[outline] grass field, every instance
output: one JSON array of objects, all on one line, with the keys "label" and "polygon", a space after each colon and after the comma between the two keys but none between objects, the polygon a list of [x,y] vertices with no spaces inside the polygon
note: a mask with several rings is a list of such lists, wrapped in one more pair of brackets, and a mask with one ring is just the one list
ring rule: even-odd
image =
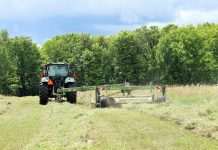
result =
[{"label": "grass field", "polygon": [[29,150],[36,149],[168,149],[218,149],[218,109],[218,87],[207,86],[193,87],[171,87],[167,88],[167,94],[168,102],[164,104],[127,105],[127,107],[120,109],[111,108],[107,109],[90,109],[90,102],[94,96],[94,92],[78,93],[78,104],[72,105],[66,102],[61,103],[51,102],[45,106],[38,105],[38,97],[21,97],[23,98],[14,97],[0,96],[0,149],[25,149]]}]

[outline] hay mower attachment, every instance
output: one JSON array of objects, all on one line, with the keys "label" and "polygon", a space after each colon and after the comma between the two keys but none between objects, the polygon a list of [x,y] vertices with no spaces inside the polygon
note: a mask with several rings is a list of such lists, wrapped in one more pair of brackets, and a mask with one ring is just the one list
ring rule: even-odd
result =
[{"label": "hay mower attachment", "polygon": [[[132,103],[147,103],[162,102],[166,102],[166,97],[165,99],[166,94],[165,87],[163,86],[155,86],[151,84],[147,86],[133,86],[128,83],[123,83],[125,84],[102,85],[94,86],[83,86],[79,87],[63,88],[57,89],[57,93],[59,94],[63,94],[74,91],[79,91],[83,92],[88,91],[95,90],[95,101],[91,103],[91,107],[99,107],[103,108],[110,107],[120,107],[122,103],[123,104]],[[155,97],[154,91],[155,89],[159,89],[161,93],[161,96]],[[143,95],[132,95],[133,91],[144,91]],[[105,91],[109,91],[107,90],[114,91],[107,95],[101,94]],[[118,95],[121,94],[123,95]]]}]

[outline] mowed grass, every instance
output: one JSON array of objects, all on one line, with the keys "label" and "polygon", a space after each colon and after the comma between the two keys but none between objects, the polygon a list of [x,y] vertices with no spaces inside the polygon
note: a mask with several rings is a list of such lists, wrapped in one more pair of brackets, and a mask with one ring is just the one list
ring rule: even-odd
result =
[{"label": "mowed grass", "polygon": [[179,86],[175,87],[167,87],[167,103],[156,105],[157,104],[147,105],[143,105],[133,106],[128,109],[136,110],[149,115],[157,117],[163,120],[171,121],[183,127],[183,128],[199,135],[211,138],[218,139],[218,86]]},{"label": "mowed grass", "polygon": [[[1,99],[0,103],[4,105],[0,105],[0,109],[3,109],[4,111],[0,116],[0,149],[20,149],[27,144],[27,143],[31,137],[35,135],[39,131],[40,123],[40,119],[42,119],[41,114],[43,110],[42,110],[38,107],[40,106],[34,105],[36,103],[32,100],[35,98],[29,97],[23,98],[9,97],[5,97],[5,99]],[[7,103],[7,106],[3,106],[6,105]]]},{"label": "mowed grass", "polygon": [[[61,103],[51,102],[45,106],[40,106],[38,103],[38,97],[25,97],[21,98],[0,96],[0,124],[0,149],[25,149],[29,150],[36,149],[120,149],[193,149],[218,149],[218,141],[215,139],[204,137],[200,135],[194,134],[188,130],[186,130],[182,124],[178,125],[169,119],[165,119],[165,114],[162,116],[166,108],[170,113],[174,108],[177,109],[176,114],[186,114],[186,111],[180,111],[186,108],[185,106],[196,108],[201,103],[195,102],[187,102],[183,99],[176,100],[176,95],[173,97],[174,92],[180,91],[178,89],[173,87],[168,89],[168,96],[172,98],[167,104],[160,104],[130,105],[129,107],[121,109],[115,109],[111,108],[107,109],[90,109],[90,102],[94,97],[94,92],[78,93],[78,104],[72,105],[66,102]],[[215,103],[216,100],[211,100],[209,98],[205,101]],[[207,104],[205,108],[205,109],[211,105]],[[216,112],[213,110],[212,115]]]}]

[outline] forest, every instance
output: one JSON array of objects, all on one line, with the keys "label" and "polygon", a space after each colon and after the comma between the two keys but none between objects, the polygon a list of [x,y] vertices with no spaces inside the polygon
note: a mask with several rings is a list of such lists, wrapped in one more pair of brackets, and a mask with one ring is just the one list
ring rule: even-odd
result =
[{"label": "forest", "polygon": [[0,85],[0,94],[22,96],[38,94],[38,87],[40,78],[39,75],[44,65],[50,62],[67,62],[71,64],[75,70],[77,77],[77,85],[94,85],[120,83],[127,81],[132,84],[139,85],[143,85],[152,82],[156,84],[178,85],[201,84],[217,84],[218,80],[218,24],[203,23],[196,26],[191,25],[181,26],[170,24],[162,28],[155,26],[144,26],[133,31],[121,31],[117,34],[108,36],[102,35],[93,36],[87,33],[81,34],[70,33],[62,35],[58,35],[49,40],[45,41],[42,46],[38,46],[30,37],[19,36],[15,37],[10,37],[9,32],[5,29],[0,30]]}]

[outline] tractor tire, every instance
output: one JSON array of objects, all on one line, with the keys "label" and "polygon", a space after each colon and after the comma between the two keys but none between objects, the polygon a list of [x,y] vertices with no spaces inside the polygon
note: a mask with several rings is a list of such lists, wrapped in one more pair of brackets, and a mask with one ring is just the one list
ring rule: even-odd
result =
[{"label": "tractor tire", "polygon": [[108,97],[103,96],[101,97],[100,98],[100,106],[101,108],[105,108],[109,107],[109,104]]},{"label": "tractor tire", "polygon": [[[77,100],[77,92],[75,91],[71,92],[66,93],[67,101],[72,104],[76,104]],[[69,88],[76,87],[75,84],[76,83],[70,83],[66,86]]]},{"label": "tractor tire", "polygon": [[48,102],[48,86],[45,84],[41,84],[39,88],[39,95],[40,99],[39,104],[44,105],[46,105]]}]

